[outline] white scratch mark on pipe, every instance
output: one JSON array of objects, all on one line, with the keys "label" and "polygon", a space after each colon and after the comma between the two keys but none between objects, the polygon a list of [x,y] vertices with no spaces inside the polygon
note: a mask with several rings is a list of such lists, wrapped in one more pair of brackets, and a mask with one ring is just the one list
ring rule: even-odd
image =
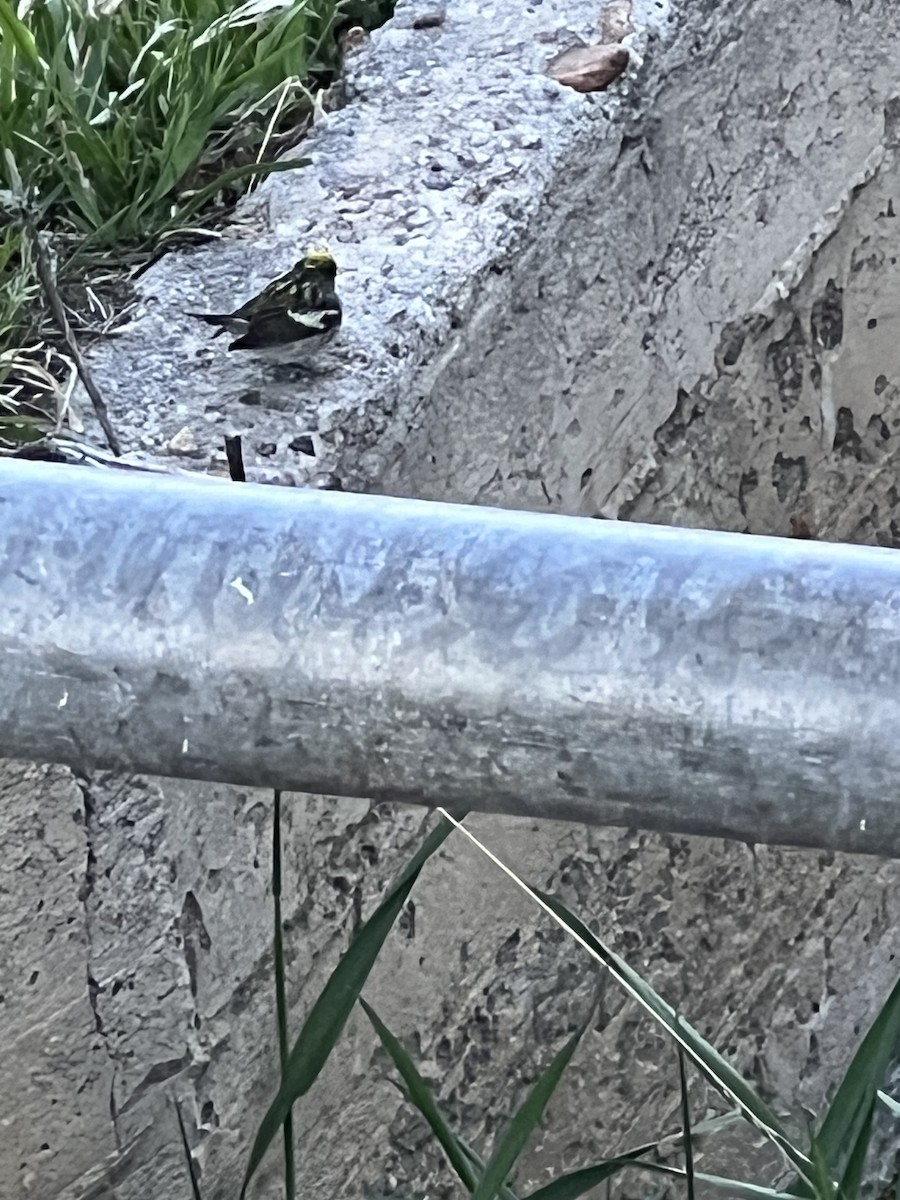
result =
[{"label": "white scratch mark on pipe", "polygon": [[254,598],[253,594],[240,577],[236,577],[229,585],[233,588],[250,604],[254,603]]},{"label": "white scratch mark on pipe", "polygon": [[189,743],[188,738],[185,737],[182,743],[182,753],[183,755],[188,753]]},{"label": "white scratch mark on pipe", "polygon": [[58,708],[62,709],[66,706],[68,701],[69,695],[68,691],[66,690],[61,698],[58,703]]},{"label": "white scratch mark on pipe", "polygon": [[859,828],[860,832],[866,832],[866,819],[862,818],[859,823]]}]

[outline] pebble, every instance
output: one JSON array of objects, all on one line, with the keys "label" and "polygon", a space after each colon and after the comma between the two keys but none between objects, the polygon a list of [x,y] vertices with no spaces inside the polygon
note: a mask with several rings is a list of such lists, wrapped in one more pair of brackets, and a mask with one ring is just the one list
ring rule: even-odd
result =
[{"label": "pebble", "polygon": [[191,456],[196,454],[198,449],[196,440],[192,431],[188,426],[184,426],[167,442],[167,449],[169,453],[184,456]]},{"label": "pebble", "polygon": [[412,29],[421,30],[439,27],[444,24],[446,17],[446,12],[442,9],[435,9],[435,10],[424,12],[414,18],[412,24]]}]

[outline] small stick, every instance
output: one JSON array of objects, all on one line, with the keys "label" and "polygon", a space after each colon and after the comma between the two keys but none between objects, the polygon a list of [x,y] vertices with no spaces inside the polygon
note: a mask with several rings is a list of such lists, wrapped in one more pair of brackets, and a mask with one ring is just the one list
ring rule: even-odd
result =
[{"label": "small stick", "polygon": [[193,1200],[201,1200],[201,1196],[196,1169],[179,1103],[173,1093],[171,1097],[175,1107],[183,1149],[190,1178]]},{"label": "small stick", "polygon": [[246,482],[246,476],[242,453],[242,443],[240,435],[225,436],[225,449],[231,480],[237,482]]},{"label": "small stick", "polygon": [[111,423],[107,406],[81,353],[70,325],[55,282],[55,270],[44,242],[30,218],[25,216],[24,225],[33,245],[38,275],[52,313],[63,335],[66,345],[89,397],[110,449],[118,457],[122,452],[121,445]]}]

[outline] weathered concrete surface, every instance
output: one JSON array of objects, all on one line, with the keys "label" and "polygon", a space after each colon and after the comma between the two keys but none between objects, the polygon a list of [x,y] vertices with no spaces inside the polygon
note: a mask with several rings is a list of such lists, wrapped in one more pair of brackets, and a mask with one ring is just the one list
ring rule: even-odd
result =
[{"label": "weathered concrete surface", "polygon": [[[899,13],[890,1],[797,0],[788,10],[774,0],[636,5],[642,61],[603,98],[564,92],[541,77],[540,66],[573,32],[591,33],[598,13],[586,2],[479,8],[457,2],[437,29],[414,30],[408,7],[351,64],[348,105],[315,133],[315,167],[262,188],[230,243],[164,261],[143,280],[144,313],[95,364],[126,442],[162,456],[169,439],[188,425],[201,469],[235,428],[254,459],[307,473],[333,468],[353,487],[787,534],[791,516],[806,515],[829,535],[893,541],[890,450],[895,433],[893,192]],[[4,1031],[14,1036],[0,1156],[0,1196],[167,1200],[187,1194],[168,1091],[180,1094],[204,1170],[204,1200],[231,1197],[253,1127],[270,1089],[274,1056],[268,970],[267,799],[237,790],[101,779],[77,786],[60,774],[8,767],[0,814],[17,870],[2,892]],[[477,826],[532,879],[558,889],[783,1103],[816,1105],[896,977],[898,864],[649,836],[482,820]],[[583,1011],[592,985],[587,966],[456,841],[425,876],[368,994],[414,1051],[472,1141],[493,1130]],[[422,1133],[389,1087],[362,1016],[352,1022],[342,1055],[298,1114],[303,1192],[314,1197],[455,1194]],[[290,805],[290,965],[298,1020],[353,926],[416,839],[419,817],[306,799]],[[655,1134],[675,1118],[675,1064],[643,1021],[612,992],[521,1183],[545,1182],[549,1171]],[[325,237],[346,267],[347,327],[332,376],[293,386],[271,384],[252,364],[232,364],[181,311],[241,298],[294,259],[299,244]],[[744,1149],[703,1163],[736,1172]],[[315,460],[289,446],[304,431],[312,434]],[[646,1181],[628,1180],[623,1195],[653,1195]]]},{"label": "weathered concrete surface", "polygon": [[789,532],[791,518],[803,517],[812,532],[825,539],[900,546],[896,460],[900,383],[896,351],[900,305],[896,204],[900,189],[900,98],[885,106],[882,142],[873,150],[856,186],[781,274],[783,288],[771,290],[756,308],[721,329],[711,367],[679,394],[675,408],[657,428],[644,453],[610,497],[610,511],[624,517],[706,526],[712,516],[717,527],[752,532]]},{"label": "weathered concrete surface", "polygon": [[[5,1146],[16,1146],[13,1196],[118,1197],[183,1196],[184,1176],[169,1093],[179,1095],[204,1167],[204,1197],[232,1198],[250,1133],[267,1095],[274,1054],[268,953],[269,798],[230,790],[97,780],[89,797],[60,781],[42,794],[42,810],[18,836],[34,849],[36,883],[58,878],[39,859],[54,830],[72,828],[73,861],[85,874],[40,909],[20,872],[3,903],[29,945],[14,949],[4,1005],[26,1031],[13,1044],[21,1092],[5,1094]],[[663,993],[782,1100],[814,1106],[895,977],[898,864],[702,841],[479,817],[475,830],[531,880],[556,891],[647,973]],[[367,996],[412,1049],[453,1117],[473,1138],[495,1131],[541,1065],[584,1014],[594,987],[593,969],[467,844],[456,836],[426,872],[367,989]],[[418,833],[419,815],[369,812],[367,806],[290,797],[286,806],[288,947],[295,1013],[300,1017],[353,928]],[[350,1024],[342,1053],[298,1115],[303,1189],[313,1196],[419,1194],[437,1157],[392,1088],[361,1013]],[[674,1056],[644,1019],[611,987],[526,1169],[523,1183],[545,1182],[550,1171],[650,1137],[677,1124]],[[746,1141],[728,1139],[703,1165],[732,1171]],[[443,1168],[428,1183],[428,1194],[448,1198],[458,1193]],[[44,971],[49,980],[41,991],[18,966]],[[696,1084],[696,1112],[704,1112],[707,1092]],[[651,1195],[644,1180],[626,1195]],[[261,1194],[278,1195],[275,1179]]]}]

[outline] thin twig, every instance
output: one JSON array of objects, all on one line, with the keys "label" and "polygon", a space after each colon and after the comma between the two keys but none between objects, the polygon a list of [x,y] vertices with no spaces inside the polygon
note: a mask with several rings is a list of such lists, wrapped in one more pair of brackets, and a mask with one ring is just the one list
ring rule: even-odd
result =
[{"label": "thin twig", "polygon": [[202,1200],[194,1161],[179,1103],[176,1097],[172,1094],[172,1098],[176,1112],[182,1144],[190,1179],[193,1200]]},{"label": "thin twig", "polygon": [[33,245],[37,272],[49,306],[63,336],[65,343],[92,404],[110,450],[117,456],[122,454],[121,444],[112,426],[106,404],[82,355],[69,322],[56,284],[54,267],[46,247],[32,220],[27,215],[23,217],[24,227]]}]

